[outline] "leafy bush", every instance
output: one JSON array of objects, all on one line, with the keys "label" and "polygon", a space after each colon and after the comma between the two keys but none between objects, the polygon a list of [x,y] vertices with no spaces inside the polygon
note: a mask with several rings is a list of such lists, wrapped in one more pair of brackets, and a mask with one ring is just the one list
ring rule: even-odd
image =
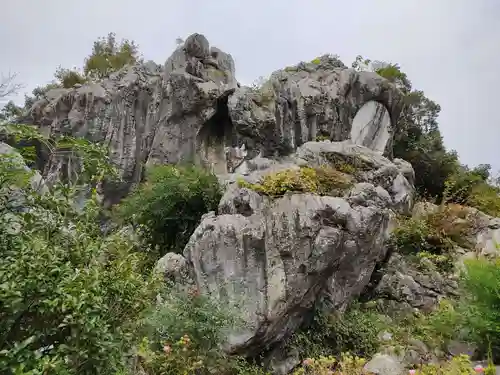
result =
[{"label": "leafy bush", "polygon": [[[95,190],[81,211],[74,208],[74,190],[62,187],[42,195],[33,192],[28,182],[29,173],[18,180],[11,165],[2,159],[0,166],[2,216],[0,222],[0,374],[81,374],[114,373],[125,368],[124,359],[134,340],[135,322],[142,312],[154,299],[156,282],[145,273],[144,260],[138,252],[133,238],[122,230],[105,237],[101,234],[97,218],[99,211]],[[16,199],[11,199],[14,192]]]},{"label": "leafy bush", "polygon": [[340,195],[352,185],[350,179],[344,174],[334,169],[326,167],[317,168],[303,167],[298,169],[291,169],[267,175],[263,177],[260,183],[255,184],[251,184],[242,180],[238,182],[241,187],[246,187],[265,195],[274,196],[281,196],[288,192],[302,192],[315,193],[321,195],[327,195],[336,196]]},{"label": "leafy bush", "polygon": [[451,360],[443,363],[437,364],[426,364],[421,366],[416,370],[415,374],[418,375],[471,375],[475,373],[471,362],[469,357],[465,355],[461,355],[452,358]]},{"label": "leafy bush", "polygon": [[482,259],[466,260],[466,270],[462,276],[462,283],[465,290],[467,292],[463,303],[463,312],[466,318],[466,323],[472,332],[471,338],[475,341],[484,355],[488,351],[488,346],[491,345],[492,355],[495,360],[500,360],[500,260],[490,261]]},{"label": "leafy bush", "polygon": [[265,374],[262,370],[247,363],[241,358],[228,356],[221,349],[227,330],[243,326],[243,322],[238,318],[238,314],[230,309],[205,296],[201,295],[194,289],[187,293],[182,292],[172,287],[162,293],[161,303],[148,316],[144,324],[144,331],[149,339],[144,341],[139,354],[143,359],[143,368],[147,374],[160,375],[190,373],[195,370],[197,374]]},{"label": "leafy bush", "polygon": [[153,259],[171,251],[181,253],[183,249],[199,222],[202,215],[212,210],[216,210],[221,197],[221,190],[216,176],[194,166],[180,167],[164,165],[151,168],[144,183],[129,196],[122,203],[117,209],[118,217],[124,221],[140,227],[143,238],[154,249]]},{"label": "leafy bush", "polygon": [[491,185],[486,181],[489,177],[490,165],[481,165],[471,171],[464,167],[449,177],[446,182],[445,197],[447,201],[472,206],[492,216],[500,216],[500,188]]},{"label": "leafy bush", "polygon": [[411,335],[418,338],[432,348],[438,348],[442,350],[446,350],[449,343],[453,340],[464,340],[469,341],[470,337],[461,337],[461,330],[464,326],[465,321],[461,311],[457,308],[453,302],[446,300],[441,300],[437,309],[426,315],[419,315],[411,324]]},{"label": "leafy bush", "polygon": [[453,248],[457,245],[467,247],[472,245],[467,242],[467,238],[473,228],[474,222],[474,218],[470,212],[465,208],[459,205],[444,205],[439,207],[437,211],[429,214],[421,218],[404,218],[391,235],[391,244],[399,251],[411,255],[415,255],[419,258],[424,258],[430,260],[442,271],[451,271],[454,266],[454,259]]},{"label": "leafy bush", "polygon": [[353,306],[341,315],[334,314],[328,315],[317,311],[314,320],[310,327],[297,333],[291,340],[290,345],[297,348],[303,356],[340,355],[341,353],[348,352],[360,356],[369,356],[375,354],[379,348],[380,343],[378,337],[379,332],[387,327],[385,323],[378,314],[370,311],[361,310],[358,306]]},{"label": "leafy bush", "polygon": [[328,135],[320,134],[322,135],[318,135],[315,137],[315,141],[318,142],[326,141],[330,140],[330,136]]},{"label": "leafy bush", "polygon": [[318,57],[312,60],[311,61],[312,65],[313,64],[319,65],[321,63],[321,59]]},{"label": "leafy bush", "polygon": [[307,374],[316,375],[366,375],[371,374],[364,370],[365,359],[347,354],[343,353],[339,362],[335,357],[329,356],[321,356],[317,359],[311,358],[307,358],[303,361],[302,366],[293,372],[293,375],[303,375]]}]

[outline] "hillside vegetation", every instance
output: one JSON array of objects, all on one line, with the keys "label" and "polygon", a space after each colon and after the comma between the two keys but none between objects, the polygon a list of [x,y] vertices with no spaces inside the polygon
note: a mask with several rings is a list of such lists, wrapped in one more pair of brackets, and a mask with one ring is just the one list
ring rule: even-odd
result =
[{"label": "hillside vegetation", "polygon": [[[244,325],[235,310],[200,293],[194,286],[187,290],[168,283],[154,269],[156,261],[167,252],[181,253],[203,215],[217,209],[223,190],[213,173],[194,166],[157,166],[149,169],[144,181],[120,204],[108,212],[99,203],[98,189],[104,178],[112,179],[116,174],[102,146],[69,137],[48,140],[30,127],[6,124],[14,121],[41,95],[52,87],[68,87],[99,79],[139,59],[138,47],[131,40],[117,44],[113,33],[96,42],[81,72],[58,68],[55,83],[34,90],[22,109],[11,102],[1,110],[2,132],[18,140],[35,139],[52,148],[64,145],[85,160],[79,180],[71,185],[61,182],[42,193],[31,183],[34,172],[19,163],[19,153],[27,164],[35,157],[33,148],[19,147],[18,154],[2,154],[0,163],[0,373],[16,375],[144,374],[149,375],[198,374],[256,375],[269,373],[260,352],[251,358],[229,355],[223,349],[228,328]],[[389,244],[394,252],[402,255],[418,268],[430,267],[446,277],[457,277],[460,295],[440,302],[435,310],[396,317],[387,315],[368,300],[355,301],[343,314],[333,314],[324,306],[315,306],[311,321],[285,342],[287,350],[296,352],[301,361],[292,374],[369,374],[364,365],[377,353],[397,354],[420,343],[440,359],[439,363],[414,365],[417,374],[473,374],[471,358],[463,355],[448,355],[449,344],[456,341],[474,346],[475,356],[500,361],[500,261],[478,257],[465,261],[462,270],[457,267],[456,247],[467,248],[473,246],[466,240],[474,230],[475,220],[464,207],[474,207],[492,216],[500,216],[499,192],[491,177],[489,164],[471,168],[460,164],[456,153],[445,148],[438,126],[439,106],[414,87],[396,63],[374,68],[370,61],[359,57],[353,65],[355,69],[373,70],[398,86],[405,95],[405,104],[400,122],[401,132],[394,145],[394,156],[410,161],[415,170],[419,200],[431,200],[438,204],[438,211],[421,217],[401,217]],[[331,168],[303,168],[269,175],[256,184],[241,184],[271,198],[291,192],[308,192],[320,195],[339,196],[352,185],[349,175],[356,173],[350,166]],[[86,204],[79,205],[82,190],[87,192]]]}]

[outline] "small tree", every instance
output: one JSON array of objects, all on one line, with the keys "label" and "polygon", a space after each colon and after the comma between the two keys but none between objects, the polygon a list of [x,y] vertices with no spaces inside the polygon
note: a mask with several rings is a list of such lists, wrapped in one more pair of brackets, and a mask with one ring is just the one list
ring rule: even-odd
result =
[{"label": "small tree", "polygon": [[97,80],[105,78],[111,73],[120,69],[127,65],[135,63],[140,59],[139,56],[138,46],[132,41],[126,39],[121,41],[120,43],[117,42],[115,33],[109,33],[107,37],[100,38],[94,43],[91,55],[86,58],[84,66],[84,74],[88,79]]},{"label": "small tree", "polygon": [[6,76],[2,75],[0,78],[0,100],[7,98],[12,95],[17,94],[19,90],[23,87],[21,84],[15,82],[17,75],[12,73],[10,73]]}]

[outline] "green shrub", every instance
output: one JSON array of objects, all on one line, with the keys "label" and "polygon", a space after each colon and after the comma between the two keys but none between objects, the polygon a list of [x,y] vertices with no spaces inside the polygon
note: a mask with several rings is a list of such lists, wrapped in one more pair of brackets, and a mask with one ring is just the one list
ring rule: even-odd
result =
[{"label": "green shrub", "polygon": [[391,244],[399,251],[403,253],[416,256],[420,259],[427,259],[436,265],[438,269],[445,272],[450,271],[454,268],[454,255],[453,250],[455,246],[470,247],[471,245],[467,239],[474,225],[474,216],[464,207],[452,204],[440,206],[437,211],[429,214],[421,218],[403,218],[398,226],[391,235]]},{"label": "green shrub", "polygon": [[180,167],[163,165],[151,168],[144,183],[129,196],[122,203],[117,209],[118,217],[125,222],[141,227],[142,238],[156,251],[151,255],[154,259],[170,251],[181,253],[183,249],[199,222],[202,215],[212,210],[216,210],[221,197],[221,190],[216,176],[194,166]]},{"label": "green shrub", "polygon": [[311,63],[318,65],[321,63],[321,59],[318,57],[316,58],[312,60],[311,59]]},{"label": "green shrub", "polygon": [[460,168],[457,172],[453,174],[446,180],[445,187],[445,198],[447,201],[474,207],[492,216],[500,216],[500,188],[491,185],[486,181],[489,177],[490,165],[482,165],[474,169],[470,170],[465,167]]},{"label": "green shrub", "polygon": [[448,344],[453,340],[465,340],[469,341],[469,337],[461,337],[461,330],[464,326],[464,318],[460,310],[456,307],[454,302],[446,300],[441,300],[437,309],[426,315],[419,315],[411,324],[412,330],[411,335],[418,338],[432,348],[438,348],[442,350],[446,350]]},{"label": "green shrub", "polygon": [[318,135],[317,137],[316,135],[315,141],[318,142],[326,141],[330,140],[330,136],[326,135]]},{"label": "green shrub", "polygon": [[416,372],[417,375],[471,375],[475,373],[470,358],[466,355],[462,355],[451,358],[452,359],[443,363],[435,364],[426,364],[419,367]]},{"label": "green shrub", "polygon": [[[25,178],[16,179],[11,165],[0,162],[0,178],[3,183],[0,190],[0,281],[0,374],[79,374],[114,373],[125,368],[124,358],[134,342],[135,323],[142,311],[154,301],[156,282],[147,275],[142,258],[132,237],[120,230],[105,237],[101,234],[98,218],[100,212],[95,191],[81,211],[74,209],[74,190],[61,188],[39,196],[31,190]],[[15,192],[18,200],[10,199]]]},{"label": "green shrub", "polygon": [[264,176],[259,184],[251,184],[242,180],[238,182],[241,187],[246,187],[268,196],[282,196],[288,192],[294,192],[313,193],[321,195],[328,195],[335,196],[342,195],[352,184],[349,178],[342,173],[334,169],[325,167],[317,168],[304,167],[297,169],[291,169],[278,172]]},{"label": "green shrub", "polygon": [[471,331],[471,337],[476,343],[485,355],[490,344],[491,346],[492,355],[495,360],[500,359],[500,260],[490,261],[484,259],[466,260],[466,270],[462,275],[462,284],[466,292],[465,298],[463,302],[463,312],[466,318],[466,323]]},{"label": "green shrub", "polygon": [[498,188],[485,183],[473,187],[469,196],[466,203],[470,206],[474,207],[487,214],[496,217],[500,216],[500,192]]},{"label": "green shrub", "polygon": [[186,293],[170,287],[162,295],[161,302],[147,317],[144,323],[144,332],[148,339],[143,342],[139,355],[144,358],[143,367],[147,374],[156,375],[162,375],[191,373],[196,370],[198,374],[265,374],[262,370],[249,364],[241,358],[226,355],[220,347],[224,342],[226,330],[244,326],[243,322],[238,317],[238,312],[209,298],[200,294],[194,289]]},{"label": "green shrub", "polygon": [[302,362],[302,366],[297,369],[293,372],[293,375],[303,375],[307,374],[314,375],[369,375],[369,373],[363,369],[366,362],[366,359],[344,353],[343,353],[339,361],[334,356],[321,356],[318,358],[307,358]]},{"label": "green shrub", "polygon": [[335,314],[327,315],[324,313],[317,312],[314,320],[310,327],[295,334],[289,345],[296,347],[303,356],[308,356],[315,357],[323,355],[340,355],[341,353],[348,352],[358,356],[369,356],[375,354],[379,348],[380,343],[378,337],[379,332],[388,327],[380,316],[374,312],[362,310],[355,306],[348,309],[343,315]]}]

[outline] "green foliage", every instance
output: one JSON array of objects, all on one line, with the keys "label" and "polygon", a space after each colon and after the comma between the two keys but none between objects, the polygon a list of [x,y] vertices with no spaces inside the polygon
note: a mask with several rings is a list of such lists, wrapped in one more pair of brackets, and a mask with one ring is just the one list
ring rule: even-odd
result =
[{"label": "green foliage", "polygon": [[344,174],[334,169],[326,167],[314,168],[306,167],[302,167],[298,169],[291,169],[282,171],[264,176],[258,184],[252,184],[240,179],[239,185],[256,191],[262,194],[275,197],[282,196],[288,192],[307,192],[322,195],[327,195],[336,196],[340,195],[352,185],[350,179]]},{"label": "green foliage", "polygon": [[295,334],[290,343],[291,346],[298,349],[302,356],[339,355],[344,352],[348,352],[360,356],[370,356],[376,353],[379,348],[380,344],[378,337],[379,332],[387,326],[379,314],[368,310],[362,310],[355,305],[347,310],[344,314],[326,314],[320,311],[316,312],[313,322],[308,328]]},{"label": "green foliage", "polygon": [[466,272],[463,273],[462,280],[463,287],[467,291],[463,305],[464,314],[466,318],[466,323],[472,332],[471,337],[477,344],[485,355],[490,344],[491,346],[492,355],[495,360],[500,359],[500,260],[490,261],[483,259],[476,259],[466,261]]},{"label": "green foliage", "polygon": [[[125,368],[124,358],[134,342],[135,323],[142,311],[154,301],[156,283],[145,270],[144,261],[132,237],[122,230],[102,236],[99,226],[98,216],[100,212],[94,188],[92,196],[81,210],[75,208],[74,201],[76,191],[60,185],[50,192],[40,195],[32,191],[28,183],[29,173],[25,175],[17,160],[4,158],[0,162],[0,201],[2,213],[0,223],[0,341],[0,374],[113,374]],[[94,172],[99,176],[103,173],[98,169]],[[16,177],[16,168],[22,174]]]},{"label": "green foliage", "polygon": [[391,235],[391,244],[399,251],[406,254],[415,255],[421,259],[429,259],[440,270],[446,272],[452,271],[454,267],[454,255],[452,250],[456,246],[468,247],[467,238],[474,225],[474,216],[465,208],[458,205],[444,205],[439,207],[437,211],[429,214],[421,218],[403,218],[398,226]]},{"label": "green foliage", "polygon": [[73,85],[79,84],[83,84],[87,82],[87,78],[76,70],[72,70],[59,67],[56,71],[55,75],[54,75],[60,85],[64,88],[71,88],[75,86]]},{"label": "green foliage", "polygon": [[444,194],[446,201],[472,206],[484,212],[493,216],[500,216],[500,188],[490,185],[487,181],[490,176],[490,165],[481,165],[471,170],[466,167],[462,167],[459,169],[446,180],[445,186],[446,186]]},{"label": "green foliage", "polygon": [[22,108],[18,106],[11,100],[0,110],[0,123],[5,121],[11,121],[22,115]]},{"label": "green foliage", "polygon": [[[87,183],[91,183],[95,185],[105,177],[109,180],[118,179],[118,172],[115,166],[112,165],[109,158],[107,147],[101,144],[91,142],[83,138],[77,138],[69,136],[63,136],[53,139],[47,137],[39,132],[36,126],[18,124],[14,125],[10,124],[3,124],[0,128],[4,134],[10,137],[18,144],[24,141],[37,141],[46,148],[50,154],[57,154],[62,153],[72,158],[74,164],[79,164],[78,174],[73,174],[70,181],[64,181],[72,184],[73,187]],[[36,155],[34,147],[23,147],[18,150],[26,161],[35,161]]]},{"label": "green foliage", "polygon": [[303,375],[307,374],[314,375],[369,375],[370,373],[363,369],[366,362],[366,360],[357,356],[353,356],[344,352],[339,360],[332,356],[319,356],[317,359],[313,358],[307,358],[302,362],[302,366],[297,369],[293,372],[293,375]]},{"label": "green foliage", "polygon": [[330,140],[330,137],[327,135],[318,135],[317,137],[316,135],[315,141],[318,142],[326,141]]},{"label": "green foliage", "polygon": [[233,310],[205,296],[200,295],[195,288],[187,293],[178,290],[173,285],[162,294],[161,302],[148,317],[143,325],[149,340],[143,343],[142,348],[139,353],[143,359],[143,368],[148,375],[191,374],[195,369],[197,374],[265,374],[261,370],[246,363],[243,359],[226,355],[220,348],[225,339],[224,332],[228,329],[234,329],[245,325],[238,317],[237,310]]},{"label": "green foliage", "polygon": [[417,375],[471,375],[475,373],[470,359],[467,355],[462,355],[451,358],[451,360],[443,363],[435,364],[426,364],[419,367],[416,372]]},{"label": "green foliage", "polygon": [[442,350],[446,350],[448,344],[453,340],[470,340],[470,337],[461,337],[460,327],[464,327],[465,320],[460,310],[455,303],[447,300],[441,300],[437,309],[426,315],[419,315],[411,322],[412,330],[411,335],[421,340],[432,348],[438,348]]},{"label": "green foliage", "polygon": [[311,59],[311,63],[318,65],[321,63],[321,59],[318,57],[316,58],[312,60]]},{"label": "green foliage", "polygon": [[135,64],[139,59],[139,55],[138,46],[132,41],[126,39],[119,42],[116,41],[116,35],[113,33],[109,33],[106,37],[100,38],[96,41],[94,43],[91,55],[86,58],[84,69],[84,75],[92,80],[100,80],[106,77],[111,73],[117,71],[127,65]]},{"label": "green foliage", "polygon": [[203,214],[217,209],[221,196],[221,190],[216,176],[192,165],[186,167],[162,165],[151,168],[148,172],[146,182],[128,196],[117,209],[118,218],[126,222],[141,227],[141,233],[146,242],[156,250],[153,259],[170,251],[181,253],[183,249],[199,222]]}]

